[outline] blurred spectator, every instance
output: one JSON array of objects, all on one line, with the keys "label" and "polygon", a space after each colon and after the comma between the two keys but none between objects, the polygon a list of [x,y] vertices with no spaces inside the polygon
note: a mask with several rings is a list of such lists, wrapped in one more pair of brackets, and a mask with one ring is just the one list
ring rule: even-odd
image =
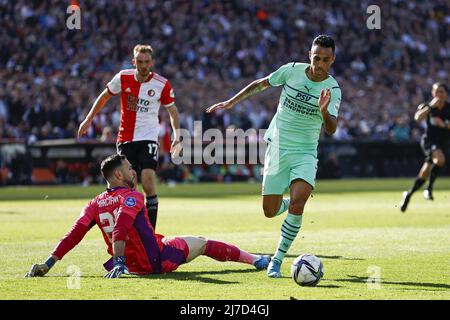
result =
[{"label": "blurred spectator", "polygon": [[318,173],[318,177],[320,178],[329,179],[333,179],[340,178],[341,176],[341,167],[340,169],[338,158],[336,153],[332,152],[328,156],[324,162],[320,167]]},{"label": "blurred spectator", "polygon": [[[380,1],[276,0],[184,1],[123,1],[119,0],[79,1],[82,15],[81,30],[67,30],[65,21],[68,2],[52,0],[24,1],[0,1],[0,138],[22,139],[29,144],[48,139],[75,138],[78,125],[89,110],[96,96],[119,69],[131,67],[130,55],[134,45],[149,40],[156,53],[156,71],[168,77],[174,88],[180,113],[181,126],[194,134],[194,121],[202,121],[203,130],[217,128],[223,131],[232,125],[242,129],[267,127],[277,107],[278,89],[271,89],[240,104],[230,112],[205,115],[204,107],[228,98],[254,79],[265,76],[287,62],[294,61],[307,62],[311,41],[317,34],[326,33],[335,37],[337,55],[332,74],[341,86],[343,98],[336,135],[322,138],[347,141],[358,139],[407,141],[419,139],[423,127],[411,120],[418,104],[429,98],[431,84],[437,81],[449,83],[450,57],[450,9],[448,0],[424,1],[419,2],[399,0]],[[115,140],[120,116],[118,99],[112,99],[96,118],[85,139],[97,139],[108,143]],[[259,178],[243,168],[212,166],[199,175],[198,179],[213,180],[245,176]],[[372,4],[380,5],[382,15],[382,30],[366,29],[366,7]],[[161,152],[166,153],[170,132],[167,120],[162,112]],[[182,170],[185,177],[195,176],[200,166]]]},{"label": "blurred spectator", "polygon": [[100,138],[100,141],[104,143],[115,143],[116,141],[116,137],[114,136],[113,129],[109,126],[107,126],[103,128],[102,135]]},{"label": "blurred spectator", "polygon": [[391,130],[391,136],[392,140],[397,141],[406,141],[410,139],[410,127],[408,121],[409,120],[407,116],[402,116],[397,118],[393,127]]},{"label": "blurred spectator", "polygon": [[[410,2],[400,0],[376,1],[382,12],[382,30],[367,30],[365,9],[371,2],[366,0],[357,4],[350,0],[329,2],[325,0],[285,1],[177,1],[124,2],[119,0],[91,2],[80,1],[83,22],[81,30],[71,31],[65,28],[67,2],[53,0],[25,1],[0,1],[0,97],[0,128],[2,137],[39,139],[74,138],[78,124],[91,106],[96,95],[119,69],[130,66],[130,52],[135,44],[149,38],[157,56],[155,68],[168,77],[173,84],[180,110],[182,126],[192,132],[194,120],[203,120],[203,130],[213,127],[225,130],[231,123],[240,128],[266,128],[276,109],[278,94],[270,90],[245,102],[228,114],[204,115],[204,107],[227,98],[252,79],[266,75],[288,61],[308,61],[308,51],[312,39],[321,32],[334,35],[337,46],[337,56],[333,73],[341,85],[343,95],[338,132],[330,139],[347,140],[362,138],[375,139],[414,139],[404,123],[396,123],[400,114],[411,118],[417,105],[429,96],[429,86],[436,81],[448,82],[450,66],[450,15],[448,1]],[[119,116],[117,100],[109,103],[97,118],[87,137],[100,139],[106,126],[112,127],[113,133],[108,132],[108,140],[117,134]],[[16,129],[23,119],[24,128]],[[39,134],[32,128],[41,128]],[[393,129],[386,133],[385,126]]]},{"label": "blurred spectator", "polygon": [[68,182],[68,178],[69,172],[67,167],[67,163],[61,160],[57,160],[59,161],[56,161],[56,166],[54,170],[55,172],[56,179],[56,183],[61,184],[65,184]]}]

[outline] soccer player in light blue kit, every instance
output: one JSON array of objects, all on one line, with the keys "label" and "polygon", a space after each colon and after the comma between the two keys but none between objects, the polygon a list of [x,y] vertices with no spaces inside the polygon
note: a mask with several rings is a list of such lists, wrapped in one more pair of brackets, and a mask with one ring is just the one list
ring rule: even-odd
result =
[{"label": "soccer player in light blue kit", "polygon": [[[229,100],[212,105],[205,111],[209,113],[219,109],[230,109],[240,102],[272,86],[282,86],[282,91],[276,113],[271,122],[264,138],[268,145],[265,157],[264,173],[262,187],[264,216],[271,218],[288,211],[281,228],[281,236],[275,253],[268,267],[267,273],[269,277],[281,278],[281,265],[285,255],[296,237],[301,227],[303,214],[305,205],[315,185],[315,179],[317,168],[317,150],[322,124],[326,133],[330,135],[336,131],[338,110],[341,102],[341,91],[337,82],[328,72],[335,59],[335,46],[334,41],[330,36],[320,35],[314,39],[309,55],[310,64],[291,62],[282,66],[268,76],[254,81],[247,86]],[[290,198],[283,199],[283,193],[290,188]]]}]

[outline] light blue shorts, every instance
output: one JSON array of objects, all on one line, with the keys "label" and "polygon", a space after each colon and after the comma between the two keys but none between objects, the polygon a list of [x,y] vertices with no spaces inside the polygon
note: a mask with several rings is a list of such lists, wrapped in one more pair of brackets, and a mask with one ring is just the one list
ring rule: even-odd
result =
[{"label": "light blue shorts", "polygon": [[295,150],[279,149],[278,147],[268,144],[265,156],[265,158],[262,187],[262,195],[279,195],[284,194],[294,180],[299,179],[304,180],[314,188],[318,161],[317,157],[311,153],[305,153],[300,150]]}]

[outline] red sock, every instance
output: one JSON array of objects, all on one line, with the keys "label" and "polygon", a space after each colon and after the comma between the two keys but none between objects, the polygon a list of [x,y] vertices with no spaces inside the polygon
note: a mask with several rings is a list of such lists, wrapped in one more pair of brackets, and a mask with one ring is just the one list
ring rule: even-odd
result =
[{"label": "red sock", "polygon": [[236,246],[221,242],[212,240],[208,240],[206,246],[204,253],[207,256],[219,261],[239,261],[241,249],[237,248]]}]

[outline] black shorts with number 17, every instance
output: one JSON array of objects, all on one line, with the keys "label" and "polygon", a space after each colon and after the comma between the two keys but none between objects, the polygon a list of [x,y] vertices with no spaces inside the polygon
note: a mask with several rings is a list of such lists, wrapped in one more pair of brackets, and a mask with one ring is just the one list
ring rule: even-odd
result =
[{"label": "black shorts with number 17", "polygon": [[117,150],[118,154],[126,156],[128,160],[131,164],[134,170],[139,173],[144,169],[151,169],[156,170],[158,163],[158,151],[159,145],[157,142],[149,140],[144,140],[142,141],[138,141],[119,143],[117,145]]}]

